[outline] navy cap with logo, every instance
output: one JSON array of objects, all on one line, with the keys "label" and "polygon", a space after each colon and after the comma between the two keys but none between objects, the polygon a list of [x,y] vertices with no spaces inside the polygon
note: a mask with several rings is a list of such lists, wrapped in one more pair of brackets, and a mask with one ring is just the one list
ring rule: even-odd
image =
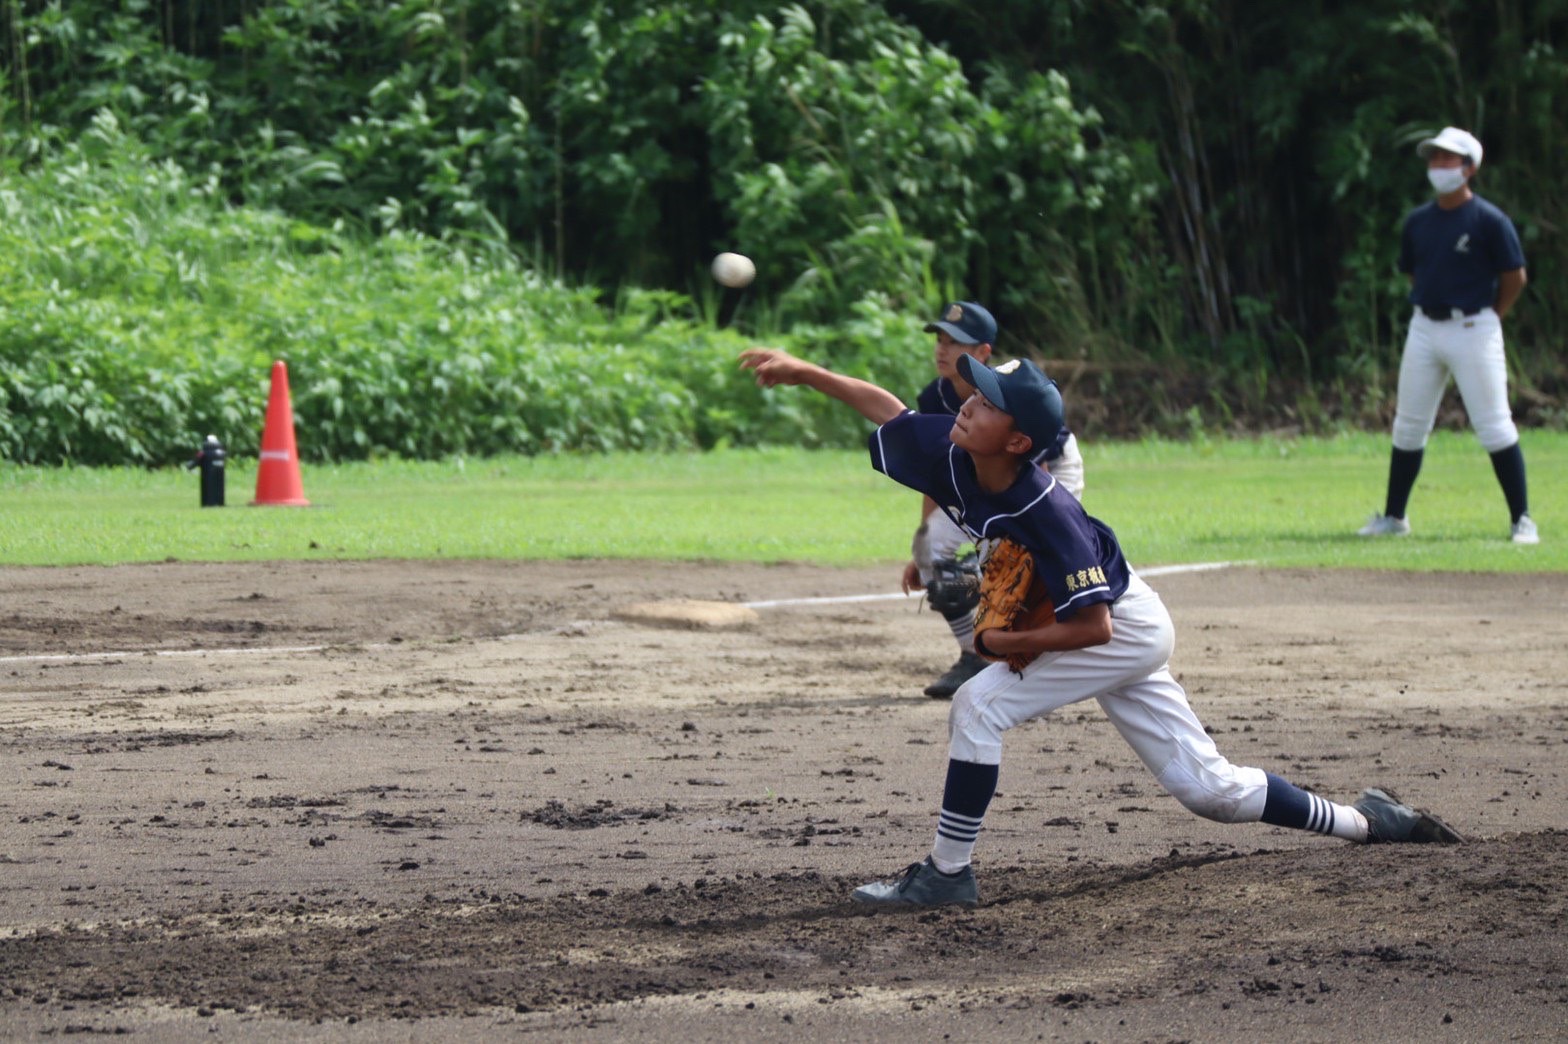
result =
[{"label": "navy cap with logo", "polygon": [[1026,360],[1010,360],[993,369],[965,354],[958,361],[959,374],[993,405],[1012,416],[1015,428],[1030,437],[1034,452],[1052,445],[1064,423],[1064,405],[1058,386],[1033,363]]},{"label": "navy cap with logo", "polygon": [[994,344],[997,333],[997,322],[988,310],[976,302],[959,302],[948,305],[940,319],[929,323],[923,329],[928,333],[943,331],[962,345]]}]

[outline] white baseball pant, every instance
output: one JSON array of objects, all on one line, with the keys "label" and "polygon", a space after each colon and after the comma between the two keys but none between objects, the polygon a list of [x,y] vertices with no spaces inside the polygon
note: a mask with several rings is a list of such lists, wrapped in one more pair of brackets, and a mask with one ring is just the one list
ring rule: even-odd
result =
[{"label": "white baseball pant", "polygon": [[1489,454],[1509,447],[1520,441],[1507,395],[1507,374],[1502,323],[1494,310],[1487,308],[1474,316],[1435,321],[1417,311],[1411,318],[1400,368],[1392,441],[1395,448],[1411,452],[1424,448],[1434,423],[1451,372],[1479,442]]},{"label": "white baseball pant", "polygon": [[1219,822],[1256,822],[1263,814],[1268,784],[1263,770],[1234,765],[1222,756],[1190,707],[1185,692],[1167,667],[1174,642],[1174,627],[1159,596],[1134,574],[1127,592],[1112,606],[1113,638],[1107,645],[1039,656],[1018,675],[1004,663],[993,663],[957,690],[950,713],[950,758],[982,764],[1001,764],[1002,735],[1013,726],[1092,697],[1161,785],[1190,811]]},{"label": "white baseball pant", "polygon": [[1085,486],[1084,473],[1084,462],[1075,435],[1070,435],[1063,446],[1062,456],[1048,464],[1048,470],[1077,500],[1082,500]]},{"label": "white baseball pant", "polygon": [[919,570],[922,584],[929,584],[932,578],[934,563],[940,561],[952,561],[956,559],[958,549],[965,544],[971,544],[975,541],[943,511],[937,508],[927,517],[923,533],[917,532],[912,548],[914,559]]}]

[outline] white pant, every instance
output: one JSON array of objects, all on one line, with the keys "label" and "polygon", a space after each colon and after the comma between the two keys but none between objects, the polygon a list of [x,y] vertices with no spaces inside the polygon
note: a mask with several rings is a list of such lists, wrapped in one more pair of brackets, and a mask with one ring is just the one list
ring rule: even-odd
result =
[{"label": "white pant", "polygon": [[1222,756],[1189,705],[1184,691],[1167,668],[1174,641],[1174,628],[1159,596],[1134,574],[1127,593],[1112,606],[1113,638],[1107,645],[1039,656],[1018,675],[1004,663],[993,663],[957,690],[950,713],[950,758],[982,764],[1001,764],[1002,734],[1011,727],[1092,697],[1163,787],[1196,815],[1223,822],[1253,822],[1262,816],[1268,783],[1263,770],[1234,765]]},{"label": "white pant", "polygon": [[[975,541],[939,508],[926,518],[924,538],[917,534],[912,546],[912,552],[923,583],[930,583],[934,562],[955,560],[959,547]],[[1050,472],[1068,491],[1081,501],[1084,488],[1084,464],[1075,435],[1070,435],[1064,446],[1062,456],[1049,465]]]},{"label": "white pant", "polygon": [[1048,470],[1077,500],[1082,500],[1085,486],[1084,473],[1084,462],[1075,435],[1070,435],[1063,446],[1062,455],[1056,460],[1048,464]]},{"label": "white pant", "polygon": [[928,516],[922,530],[917,532],[912,544],[912,554],[920,573],[922,584],[929,584],[932,578],[934,563],[941,561],[954,561],[957,557],[957,550],[965,544],[974,543],[973,539],[953,521],[944,511],[937,509]]},{"label": "white pant", "polygon": [[1395,448],[1411,452],[1423,448],[1432,429],[1451,372],[1479,442],[1488,453],[1508,448],[1519,441],[1507,395],[1507,373],[1501,320],[1490,307],[1472,317],[1435,321],[1418,312],[1412,316],[1401,362],[1392,439]]}]

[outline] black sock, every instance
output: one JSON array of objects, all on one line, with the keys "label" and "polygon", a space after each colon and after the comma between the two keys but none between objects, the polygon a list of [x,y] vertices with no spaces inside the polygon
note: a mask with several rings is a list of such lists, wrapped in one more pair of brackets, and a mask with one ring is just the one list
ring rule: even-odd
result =
[{"label": "black sock", "polygon": [[1421,469],[1424,453],[1424,449],[1404,450],[1394,447],[1391,454],[1385,513],[1389,518],[1405,519],[1409,496]]},{"label": "black sock", "polygon": [[1333,804],[1292,784],[1272,773],[1265,773],[1268,784],[1264,809],[1259,820],[1267,824],[1328,834],[1333,834],[1336,820]]},{"label": "black sock", "polygon": [[940,814],[932,854],[933,865],[940,871],[942,865],[957,867],[959,873],[969,864],[988,805],[995,793],[999,776],[999,766],[950,759]]},{"label": "black sock", "polygon": [[950,759],[945,783],[942,808],[968,818],[979,820],[983,818],[990,801],[994,794],[999,780],[999,766]]},{"label": "black sock", "polygon": [[1513,523],[1528,513],[1528,501],[1525,462],[1518,442],[1511,446],[1490,454],[1493,467],[1506,499]]},{"label": "black sock", "polygon": [[961,655],[971,654],[973,648],[975,613],[974,608],[942,613],[959,647]]}]

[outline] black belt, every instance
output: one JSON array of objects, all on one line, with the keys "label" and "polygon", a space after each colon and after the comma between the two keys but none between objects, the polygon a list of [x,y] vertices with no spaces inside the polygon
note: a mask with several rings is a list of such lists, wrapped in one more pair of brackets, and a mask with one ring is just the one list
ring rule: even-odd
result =
[{"label": "black belt", "polygon": [[1455,308],[1439,309],[1428,309],[1422,306],[1417,306],[1417,310],[1431,321],[1446,321],[1455,317],[1454,312],[1460,312],[1464,318],[1469,318],[1479,314],[1486,309],[1464,310]]}]

